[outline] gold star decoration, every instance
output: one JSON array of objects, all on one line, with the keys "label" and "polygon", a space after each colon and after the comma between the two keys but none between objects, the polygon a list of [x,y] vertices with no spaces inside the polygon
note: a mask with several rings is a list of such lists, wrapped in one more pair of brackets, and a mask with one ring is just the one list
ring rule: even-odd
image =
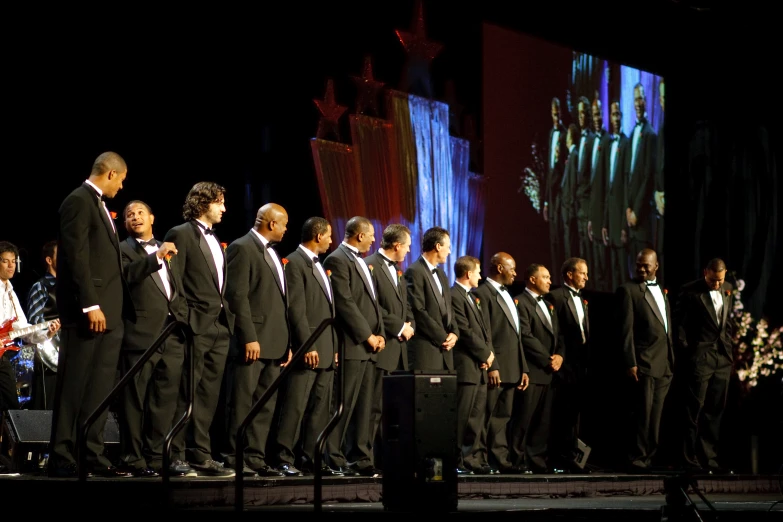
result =
[{"label": "gold star decoration", "polygon": [[385,84],[374,79],[372,68],[372,61],[370,56],[365,56],[363,70],[361,76],[352,76],[357,88],[356,113],[359,114],[371,115],[376,117],[380,116],[378,108],[378,94]]},{"label": "gold star decoration", "polygon": [[319,139],[327,139],[331,136],[336,141],[340,141],[339,120],[341,116],[345,113],[347,107],[338,104],[335,99],[333,79],[327,79],[326,91],[323,100],[315,99],[313,100],[321,115],[318,126],[316,137]]}]

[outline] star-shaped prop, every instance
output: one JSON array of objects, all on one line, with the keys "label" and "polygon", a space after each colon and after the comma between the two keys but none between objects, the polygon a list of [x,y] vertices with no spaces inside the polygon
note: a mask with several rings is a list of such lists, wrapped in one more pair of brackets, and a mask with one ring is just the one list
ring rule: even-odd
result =
[{"label": "star-shaped prop", "polygon": [[364,65],[361,77],[357,76],[352,76],[357,88],[356,113],[379,117],[378,104],[378,94],[385,84],[374,79],[372,68],[372,61],[370,56],[366,56],[364,60]]},{"label": "star-shaped prop", "polygon": [[321,115],[318,126],[316,138],[321,139],[327,139],[331,137],[336,141],[340,141],[339,123],[339,119],[346,111],[348,107],[340,105],[335,101],[333,80],[328,78],[327,82],[325,95],[323,100],[315,99],[313,100]]},{"label": "star-shaped prop", "polygon": [[427,40],[425,27],[423,5],[421,0],[417,0],[416,7],[416,14],[413,21],[411,31],[407,32],[399,30],[395,31],[408,56],[408,60],[405,73],[404,88],[412,93],[432,97],[432,91],[429,68],[431,61],[443,50],[443,45],[437,42]]}]

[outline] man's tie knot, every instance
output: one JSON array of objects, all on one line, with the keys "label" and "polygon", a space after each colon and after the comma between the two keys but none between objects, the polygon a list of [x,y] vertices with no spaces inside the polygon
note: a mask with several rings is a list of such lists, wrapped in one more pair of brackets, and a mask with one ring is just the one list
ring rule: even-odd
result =
[{"label": "man's tie knot", "polygon": [[352,249],[348,249],[357,257],[361,257],[361,254],[357,251]]},{"label": "man's tie knot", "polygon": [[544,300],[543,296],[537,296],[535,300],[539,302]]},{"label": "man's tie knot", "polygon": [[504,292],[508,292],[508,288],[504,285],[501,285],[499,288],[500,291]]},{"label": "man's tie knot", "polygon": [[437,274],[437,268],[434,268],[431,270],[432,274]]},{"label": "man's tie knot", "polygon": [[158,246],[157,241],[153,238],[149,239],[151,240],[145,241],[139,241],[139,244],[144,247],[145,246],[153,246],[157,247]]},{"label": "man's tie knot", "polygon": [[647,286],[659,286],[657,282],[658,281],[648,281],[650,280],[646,281]]},{"label": "man's tie knot", "polygon": [[570,288],[568,288],[572,296],[581,297],[581,291],[577,290],[574,290]]},{"label": "man's tie knot", "polygon": [[315,256],[312,259],[313,263],[316,264],[320,263],[320,261],[319,257]]},{"label": "man's tie knot", "polygon": [[396,267],[398,264],[398,262],[389,260],[388,260],[387,261],[388,266],[392,267]]},{"label": "man's tie knot", "polygon": [[205,227],[199,223],[198,224],[198,225],[201,229],[205,235],[215,235],[214,229]]}]

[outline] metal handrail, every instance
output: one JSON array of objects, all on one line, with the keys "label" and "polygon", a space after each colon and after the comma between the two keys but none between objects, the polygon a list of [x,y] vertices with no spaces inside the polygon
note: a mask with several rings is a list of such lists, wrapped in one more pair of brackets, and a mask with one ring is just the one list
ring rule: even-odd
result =
[{"label": "metal handrail", "polygon": [[[87,432],[104,410],[106,410],[118,394],[173,332],[178,328],[186,336],[188,349],[187,353],[192,354],[193,336],[188,324],[182,321],[174,321],[165,327],[161,333],[128,372],[124,375],[107,396],[95,409],[84,422],[77,434],[77,461],[78,479],[85,482],[87,477],[86,454]],[[192,405],[193,367],[192,355],[190,355],[190,372],[191,392],[188,411],[185,416],[189,418]],[[164,481],[167,480],[168,468],[165,464],[169,452],[164,450],[164,462],[163,473]],[[167,438],[167,450],[174,431],[173,429]]]},{"label": "metal handrail", "polygon": [[[328,318],[322,321],[306,341],[291,357],[291,364],[286,365],[277,377],[253,406],[237,430],[235,442],[236,451],[235,460],[235,511],[244,511],[244,475],[243,477],[245,436],[249,425],[277,390],[285,377],[290,373],[295,365],[294,361],[299,360],[310,348],[330,324],[336,331],[338,335],[338,360],[343,361],[344,344],[342,331],[339,327],[336,318]],[[314,470],[315,480],[315,495],[317,510],[320,511],[321,487],[321,479],[320,452],[323,448],[323,441],[339,419],[343,409],[343,396],[342,387],[338,387],[338,406],[336,415],[332,418],[325,429],[319,436],[316,443],[316,465]],[[338,363],[337,376],[341,383],[342,365]]]}]

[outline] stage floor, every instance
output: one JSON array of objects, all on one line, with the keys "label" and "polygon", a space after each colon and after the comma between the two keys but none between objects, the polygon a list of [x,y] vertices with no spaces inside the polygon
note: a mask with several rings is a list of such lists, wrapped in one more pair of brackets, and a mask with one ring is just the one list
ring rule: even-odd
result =
[{"label": "stage floor", "polygon": [[[582,475],[517,475],[465,476],[458,479],[458,496],[457,515],[484,512],[499,514],[525,513],[525,520],[556,520],[561,515],[573,520],[595,520],[600,512],[602,520],[628,520],[632,512],[634,522],[661,520],[661,507],[667,503],[665,482],[675,475],[634,475],[595,472]],[[83,482],[73,479],[52,479],[36,474],[0,475],[1,496],[17,505],[32,506],[39,512],[48,508],[58,512],[96,508],[104,508],[126,513],[150,513],[162,510],[194,512],[237,512],[235,504],[235,480],[204,477],[170,479],[168,492],[161,479],[116,479],[90,478]],[[697,493],[693,485],[721,515],[720,520],[742,513],[760,516],[768,514],[783,515],[783,476],[736,475],[716,476],[694,476],[686,494],[699,508],[705,521],[715,515]],[[280,479],[254,478],[244,480],[244,512],[313,513],[314,509],[314,477]],[[373,516],[391,514],[382,504],[383,478],[330,477],[323,479],[321,515],[349,517],[355,514]],[[411,506],[409,511],[419,511],[420,506]]]}]

